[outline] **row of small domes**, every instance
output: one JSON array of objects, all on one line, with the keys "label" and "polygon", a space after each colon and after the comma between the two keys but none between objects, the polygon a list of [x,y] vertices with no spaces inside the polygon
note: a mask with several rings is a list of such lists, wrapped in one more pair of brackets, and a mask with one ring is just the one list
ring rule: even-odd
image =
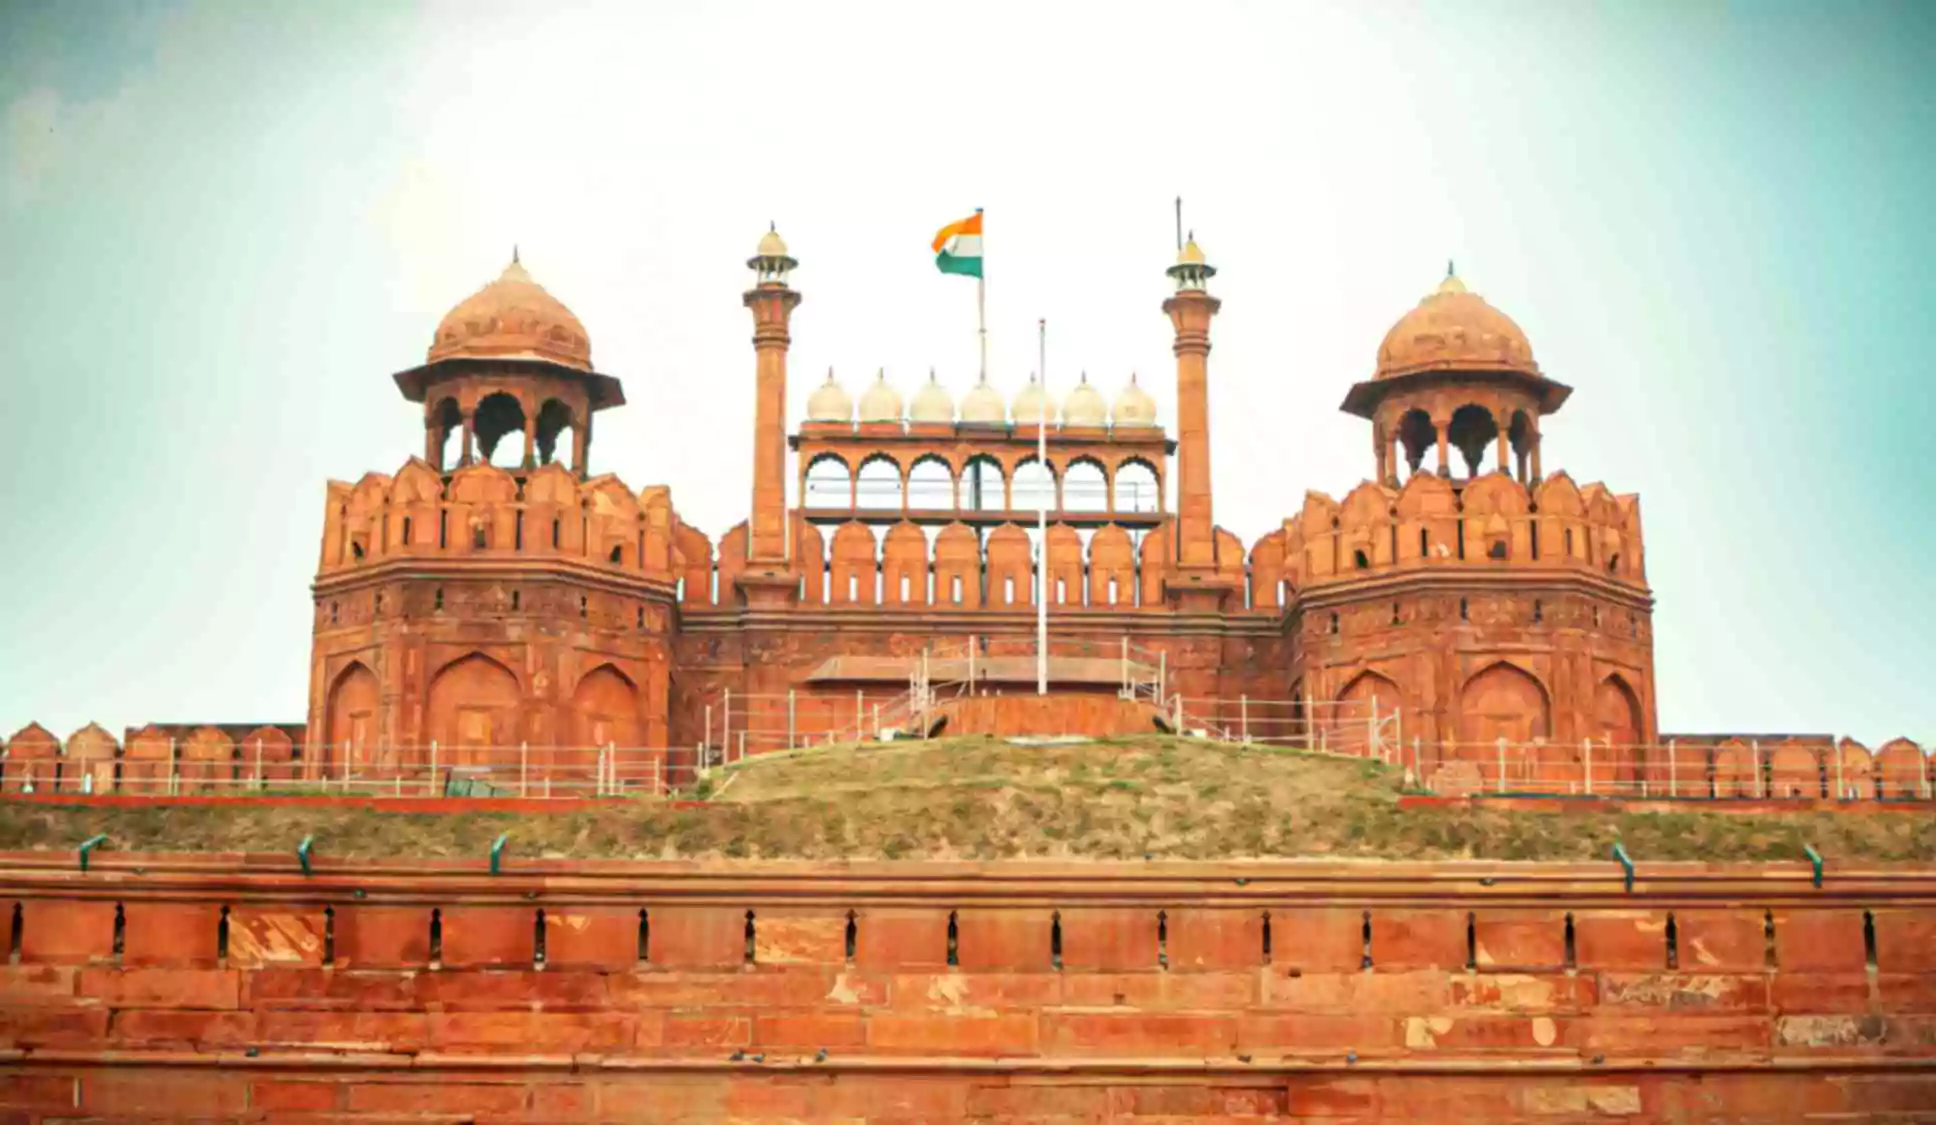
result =
[{"label": "row of small domes", "polygon": [[[987,424],[1057,422],[1058,404],[1034,376],[1009,405],[985,380],[978,383],[957,403],[932,375],[905,405],[899,392],[886,382],[884,370],[860,397],[856,415],[855,403],[830,369],[825,382],[815,389],[808,402],[807,422],[841,424],[860,423]],[[1084,377],[1060,404],[1059,419],[1062,426],[1156,426],[1155,401],[1137,385],[1135,375],[1111,405]]]}]

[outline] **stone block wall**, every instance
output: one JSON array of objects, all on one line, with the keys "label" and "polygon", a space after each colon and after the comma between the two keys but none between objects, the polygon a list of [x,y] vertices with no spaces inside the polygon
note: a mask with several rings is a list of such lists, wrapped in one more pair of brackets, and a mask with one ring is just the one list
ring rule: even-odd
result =
[{"label": "stone block wall", "polygon": [[0,1112],[12,1120],[564,1121],[673,1120],[1285,1120],[1690,1121],[1911,1120],[1936,1104],[1936,904],[1915,874],[1841,873],[1817,891],[1804,872],[1656,867],[1631,895],[1598,867],[1486,865],[873,865],[535,865],[492,878],[474,864],[322,866],[306,880],[275,856],[187,862],[163,857],[98,857],[88,876],[43,856],[0,861],[0,914],[12,914],[10,960],[0,972]]}]

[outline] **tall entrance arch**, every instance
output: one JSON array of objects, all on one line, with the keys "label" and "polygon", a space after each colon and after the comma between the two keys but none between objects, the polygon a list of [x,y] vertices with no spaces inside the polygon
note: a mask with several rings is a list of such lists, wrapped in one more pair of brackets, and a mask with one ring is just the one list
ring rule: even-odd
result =
[{"label": "tall entrance arch", "polygon": [[1551,745],[1551,707],[1547,691],[1530,673],[1503,661],[1489,666],[1467,681],[1460,695],[1460,743],[1455,757],[1476,762],[1488,788],[1500,785],[1501,740],[1505,762],[1505,785],[1563,792],[1580,783],[1576,758]]},{"label": "tall entrance arch", "polygon": [[379,690],[377,679],[367,666],[359,661],[348,665],[339,673],[329,692],[325,707],[325,745],[307,753],[314,754],[325,776],[337,775],[348,762],[367,766],[373,759],[377,739]]},{"label": "tall entrance arch", "polygon": [[616,746],[622,750],[642,747],[644,730],[639,714],[640,704],[638,687],[611,664],[604,664],[590,672],[579,682],[572,699],[578,745],[582,747]]}]

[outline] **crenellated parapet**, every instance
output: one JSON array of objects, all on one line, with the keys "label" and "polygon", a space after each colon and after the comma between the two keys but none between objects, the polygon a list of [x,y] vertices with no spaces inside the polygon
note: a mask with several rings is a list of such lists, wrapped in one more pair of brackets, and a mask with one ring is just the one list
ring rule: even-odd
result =
[{"label": "crenellated parapet", "polygon": [[[1266,580],[1274,575],[1295,591],[1408,571],[1439,570],[1470,572],[1534,567],[1596,575],[1642,592],[1646,588],[1639,497],[1614,494],[1597,482],[1581,490],[1563,471],[1529,487],[1503,474],[1489,474],[1458,486],[1434,475],[1416,474],[1398,489],[1366,480],[1339,501],[1321,492],[1307,492],[1302,510],[1253,546],[1253,558],[1265,561]],[[1281,590],[1264,596],[1282,598]]]}]

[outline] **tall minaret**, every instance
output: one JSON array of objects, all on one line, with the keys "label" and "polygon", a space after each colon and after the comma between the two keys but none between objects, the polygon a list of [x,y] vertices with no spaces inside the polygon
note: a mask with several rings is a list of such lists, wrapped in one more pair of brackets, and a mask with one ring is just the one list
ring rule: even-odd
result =
[{"label": "tall minaret", "polygon": [[748,562],[784,567],[788,558],[788,543],[785,490],[786,418],[786,372],[790,315],[802,296],[788,286],[788,275],[799,263],[788,255],[786,244],[771,226],[747,264],[755,273],[755,285],[742,296],[754,315],[756,362],[756,392],[752,510],[749,523]]},{"label": "tall minaret", "polygon": [[1177,263],[1166,271],[1176,284],[1176,293],[1162,304],[1174,327],[1174,351],[1177,361],[1177,435],[1178,517],[1176,522],[1177,560],[1182,570],[1214,571],[1216,563],[1212,499],[1207,360],[1210,349],[1209,327],[1222,302],[1206,292],[1206,282],[1215,272],[1196,243],[1192,234],[1179,251]]}]

